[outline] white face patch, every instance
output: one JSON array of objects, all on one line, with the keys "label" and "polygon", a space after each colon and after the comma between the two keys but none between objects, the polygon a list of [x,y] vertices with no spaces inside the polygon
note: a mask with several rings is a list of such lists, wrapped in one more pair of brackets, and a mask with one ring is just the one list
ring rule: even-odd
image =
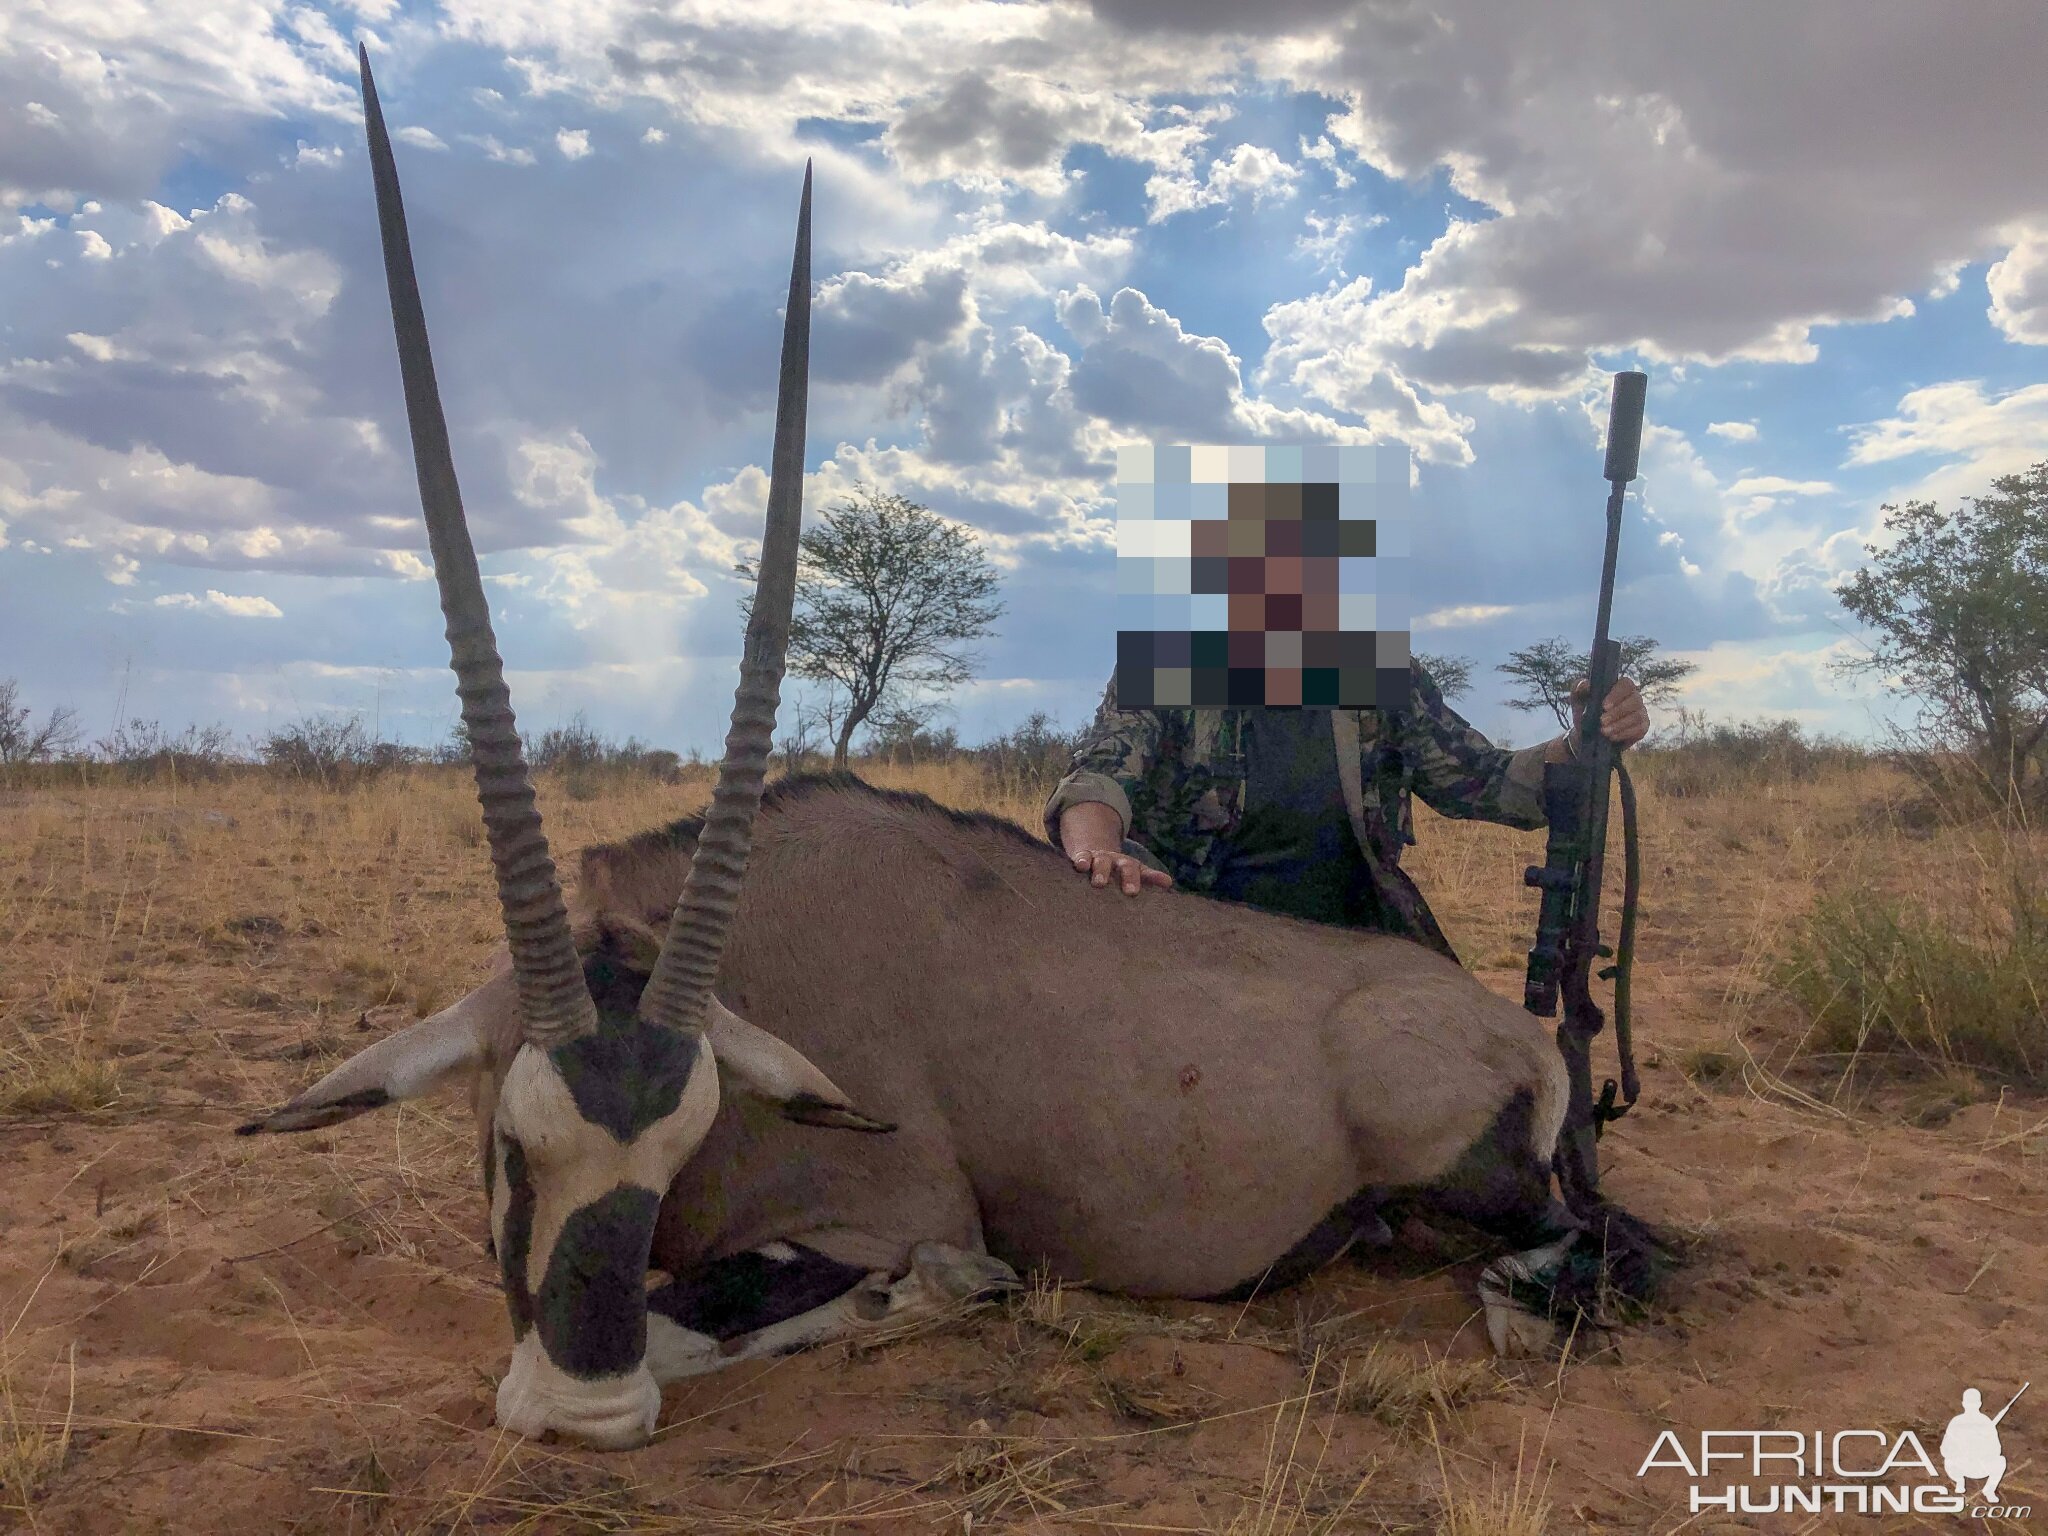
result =
[{"label": "white face patch", "polygon": [[548,1358],[537,1331],[529,1331],[518,1343],[496,1396],[496,1423],[520,1435],[536,1438],[551,1430],[603,1450],[633,1449],[645,1444],[652,1434],[660,1408],[660,1387],[644,1361],[633,1370],[609,1379],[587,1380],[567,1375]]},{"label": "white face patch", "polygon": [[[653,1029],[633,1021],[609,1026],[616,1035],[577,1056],[578,1041],[550,1052],[521,1046],[499,1089],[493,1128],[492,1222],[517,1343],[500,1395],[500,1422],[527,1434],[549,1427],[597,1444],[619,1444],[625,1392],[638,1404],[657,1391],[647,1370],[646,1259],[661,1198],[711,1126],[719,1103],[717,1071],[709,1047],[682,1037],[639,1041],[640,1055],[618,1060],[625,1031]],[[649,1062],[669,1073],[668,1081],[644,1067]]]}]

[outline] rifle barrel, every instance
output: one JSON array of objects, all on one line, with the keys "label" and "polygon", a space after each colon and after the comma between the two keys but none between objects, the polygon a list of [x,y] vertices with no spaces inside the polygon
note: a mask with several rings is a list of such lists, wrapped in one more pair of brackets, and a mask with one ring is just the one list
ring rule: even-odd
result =
[{"label": "rifle barrel", "polygon": [[1998,1424],[2030,1386],[2031,1381],[2024,1383],[2022,1387],[1991,1421],[1994,1426]]}]

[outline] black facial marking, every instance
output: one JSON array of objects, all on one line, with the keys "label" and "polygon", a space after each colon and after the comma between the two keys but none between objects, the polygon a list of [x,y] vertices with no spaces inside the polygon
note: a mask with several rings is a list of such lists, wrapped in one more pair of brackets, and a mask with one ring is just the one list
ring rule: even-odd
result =
[{"label": "black facial marking", "polygon": [[535,1322],[535,1308],[527,1277],[535,1204],[535,1194],[521,1143],[501,1130],[495,1135],[508,1187],[508,1204],[502,1239],[496,1242],[515,1341],[522,1339]]},{"label": "black facial marking", "polygon": [[1552,1241],[1576,1225],[1551,1196],[1551,1166],[1547,1151],[1539,1156],[1532,1145],[1534,1102],[1532,1091],[1521,1087],[1501,1108],[1487,1128],[1443,1177],[1418,1194],[1422,1206],[1471,1224],[1524,1248]]},{"label": "black facial marking", "polygon": [[1364,1233],[1381,1230],[1377,1214],[1386,1197],[1386,1190],[1369,1185],[1338,1205],[1328,1215],[1267,1268],[1217,1296],[1205,1299],[1220,1302],[1240,1302],[1291,1286],[1333,1261]]},{"label": "black facial marking", "polygon": [[675,1111],[702,1048],[701,1039],[642,1021],[636,1011],[646,976],[632,970],[621,958],[601,951],[585,960],[585,975],[598,1011],[599,1029],[551,1050],[549,1057],[569,1090],[581,1117],[626,1143]]},{"label": "black facial marking", "polygon": [[646,1351],[646,1275],[659,1195],[642,1187],[622,1185],[571,1213],[555,1242],[537,1300],[537,1323],[549,1358],[566,1373],[587,1378],[619,1374],[639,1364]]},{"label": "black facial marking", "polygon": [[750,1333],[808,1312],[845,1293],[865,1278],[867,1270],[837,1261],[804,1246],[793,1245],[794,1257],[779,1261],[754,1250],[713,1262],[650,1293],[646,1305],[683,1327],[722,1341]]}]

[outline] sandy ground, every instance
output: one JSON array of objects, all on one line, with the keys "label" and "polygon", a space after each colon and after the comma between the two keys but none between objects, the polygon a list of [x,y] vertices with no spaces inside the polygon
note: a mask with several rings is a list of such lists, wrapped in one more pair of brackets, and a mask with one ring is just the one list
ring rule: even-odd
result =
[{"label": "sandy ground", "polygon": [[[1983,877],[1961,841],[1912,835],[1880,814],[1893,788],[1870,770],[1825,783],[1682,801],[1645,790],[1647,890],[1638,993],[1645,1102],[1607,1141],[1611,1195],[1683,1236],[1691,1258],[1654,1316],[1542,1362],[1491,1363],[1476,1312],[1477,1257],[1455,1241],[1339,1267],[1251,1306],[1139,1305],[1045,1289],[862,1347],[835,1346],[669,1390],[655,1446],[618,1457],[516,1442],[493,1430],[489,1405],[510,1339],[489,1263],[465,1108],[435,1101],[296,1139],[238,1140],[228,1130],[386,1029],[472,985],[496,936],[473,804],[460,781],[428,778],[342,795],[250,784],[0,794],[0,1527],[44,1532],[793,1531],[1757,1531],[2023,1529],[2048,1514],[2048,1103],[1963,1073],[1849,1094],[1815,1070],[1785,1065],[1802,1021],[1763,981],[1776,932],[1823,887],[1881,880],[1939,899]],[[1997,1406],[2030,1377],[2037,1384],[2005,1420],[2006,1500],[2039,1517],[1689,1514],[1683,1473],[1638,1470],[1661,1431],[1909,1429],[1932,1451],[1966,1384]],[[1417,872],[1475,971],[1516,997],[1531,901],[1518,882],[1541,837],[1423,817]],[[703,791],[638,785],[546,801],[558,851],[692,810]],[[935,794],[987,803],[967,779],[938,777]]]}]

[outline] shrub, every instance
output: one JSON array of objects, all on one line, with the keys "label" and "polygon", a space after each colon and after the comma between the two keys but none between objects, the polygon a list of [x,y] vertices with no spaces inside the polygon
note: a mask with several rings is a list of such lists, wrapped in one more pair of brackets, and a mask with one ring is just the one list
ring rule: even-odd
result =
[{"label": "shrub", "polygon": [[79,735],[75,710],[63,707],[53,708],[39,726],[28,706],[20,702],[18,684],[13,678],[0,679],[0,766],[48,761],[68,755],[78,747]]},{"label": "shrub", "polygon": [[224,725],[189,725],[175,736],[165,731],[158,722],[132,719],[95,744],[92,754],[124,777],[143,779],[167,776],[186,778],[218,778],[245,760],[235,751],[232,735]]},{"label": "shrub", "polygon": [[1869,762],[1871,753],[1855,743],[1822,735],[1809,735],[1797,721],[1786,719],[1711,723],[1699,712],[1681,708],[1676,730],[1652,739],[1630,755],[1643,759],[1660,794],[1681,798],[1743,790],[1767,783],[1809,782],[1827,773]]},{"label": "shrub", "polygon": [[2000,897],[1938,909],[1877,894],[1865,885],[1823,895],[1782,951],[1774,979],[1807,1011],[1815,1026],[1806,1049],[1858,1058],[1875,1054],[1934,1069],[1979,1068],[2033,1087],[2048,1087],[2048,911],[2048,885],[2016,849]]},{"label": "shrub", "polygon": [[[684,759],[673,751],[648,746],[631,736],[621,743],[601,735],[580,710],[565,723],[548,728],[528,744],[528,763],[536,772],[551,771],[562,773],[572,798],[593,799],[607,783],[626,777],[646,776],[669,784],[681,781]],[[465,746],[462,761],[468,759]]]},{"label": "shrub", "polygon": [[1082,732],[1063,731],[1046,711],[1036,711],[1012,731],[992,737],[972,753],[983,769],[999,786],[1047,794],[1053,785],[1068,772]]},{"label": "shrub", "polygon": [[259,755],[270,768],[328,788],[347,789],[385,772],[431,760],[426,750],[374,739],[358,717],[307,717],[270,733],[258,746]]}]

